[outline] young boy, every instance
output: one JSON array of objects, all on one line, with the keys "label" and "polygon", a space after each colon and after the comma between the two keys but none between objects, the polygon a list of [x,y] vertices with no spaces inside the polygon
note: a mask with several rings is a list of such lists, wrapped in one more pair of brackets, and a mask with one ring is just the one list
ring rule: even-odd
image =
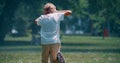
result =
[{"label": "young boy", "polygon": [[50,55],[51,62],[56,63],[58,63],[57,56],[57,55],[60,50],[61,44],[59,36],[60,34],[59,35],[60,27],[60,21],[64,19],[64,16],[67,16],[71,14],[73,12],[69,10],[64,10],[58,11],[56,10],[56,6],[55,5],[51,3],[47,3],[46,5],[45,3],[44,10],[44,14],[37,18],[35,21],[37,24],[38,25],[42,26],[41,27],[41,37],[42,51],[42,63],[48,63],[48,59]]}]

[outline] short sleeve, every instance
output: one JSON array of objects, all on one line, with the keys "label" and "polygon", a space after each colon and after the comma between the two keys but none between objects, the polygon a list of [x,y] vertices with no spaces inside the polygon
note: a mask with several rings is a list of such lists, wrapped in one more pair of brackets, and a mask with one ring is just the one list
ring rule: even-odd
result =
[{"label": "short sleeve", "polygon": [[59,13],[59,19],[60,21],[64,20],[64,13]]}]

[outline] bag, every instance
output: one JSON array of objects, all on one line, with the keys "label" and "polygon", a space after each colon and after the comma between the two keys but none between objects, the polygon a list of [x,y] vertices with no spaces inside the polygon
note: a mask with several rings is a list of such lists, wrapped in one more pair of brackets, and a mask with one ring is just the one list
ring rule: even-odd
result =
[{"label": "bag", "polygon": [[65,63],[65,61],[61,53],[62,52],[58,52],[57,57],[58,62],[61,63]]}]

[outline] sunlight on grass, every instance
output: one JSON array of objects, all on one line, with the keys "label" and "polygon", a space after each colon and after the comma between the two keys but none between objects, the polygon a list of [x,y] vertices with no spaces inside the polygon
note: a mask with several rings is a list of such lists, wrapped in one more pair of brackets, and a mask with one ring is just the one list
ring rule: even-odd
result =
[{"label": "sunlight on grass", "polygon": [[31,41],[32,37],[29,33],[28,36],[20,37],[13,37],[9,35],[6,35],[5,39],[3,40],[8,41]]},{"label": "sunlight on grass", "polygon": [[8,53],[1,53],[0,56],[1,56],[0,60],[3,60],[1,61],[0,62],[1,63],[31,63],[29,62],[34,63],[40,63],[41,61],[41,53],[39,52],[40,53],[30,52],[21,52],[13,53],[15,52],[10,52]]},{"label": "sunlight on grass", "polygon": [[65,59],[66,57],[66,62],[69,63],[70,62],[71,63],[75,63],[73,62],[78,63],[119,63],[120,62],[119,58],[120,60],[120,57],[117,56],[120,56],[120,54],[106,53],[93,53],[87,52],[89,53],[64,53]]},{"label": "sunlight on grass", "polygon": [[105,37],[103,40],[103,37],[99,37],[89,36],[63,36],[62,42],[65,43],[63,42],[68,43],[66,42],[70,43],[68,42],[77,43],[95,43],[99,44],[101,43],[110,44],[108,43],[112,44],[110,43],[114,44],[118,44],[120,42],[120,38],[118,37]]},{"label": "sunlight on grass", "polygon": [[[81,52],[77,53],[70,53],[72,52],[68,53],[64,52],[66,53],[63,53],[64,58],[65,56],[66,63],[119,63],[120,62],[119,58],[120,59],[119,55],[120,57],[120,54],[118,53],[115,54],[111,53],[90,53],[92,52],[84,53],[79,53]],[[12,53],[1,53],[0,56],[1,56],[0,60],[3,60],[1,61],[0,62],[1,63],[20,63],[18,62],[26,63],[30,63],[28,62],[35,63],[41,63],[41,53],[39,52],[20,52],[14,53],[10,52]]]}]

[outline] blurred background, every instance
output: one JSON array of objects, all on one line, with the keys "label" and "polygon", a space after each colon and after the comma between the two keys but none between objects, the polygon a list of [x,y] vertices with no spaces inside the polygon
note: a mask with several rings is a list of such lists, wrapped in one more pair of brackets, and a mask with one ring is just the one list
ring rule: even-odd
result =
[{"label": "blurred background", "polygon": [[58,10],[62,10],[69,9],[73,11],[73,14],[70,16],[65,18],[65,20],[61,22],[61,30],[62,34],[73,35],[82,35],[99,36],[113,36],[120,37],[120,1],[118,0],[0,0],[0,42],[4,41],[5,36],[9,34],[9,35],[14,36],[26,36],[31,33],[39,33],[40,27],[34,25],[34,20],[42,14],[43,14],[43,7],[45,3],[50,2],[51,2],[56,5],[56,6]]},{"label": "blurred background", "polygon": [[46,3],[50,2],[56,5],[58,11],[59,10],[64,10],[68,9],[73,11],[71,12],[73,12],[71,16],[65,17],[64,21],[61,21],[60,28],[61,26],[61,39],[62,45],[61,52],[62,50],[64,56],[67,63],[119,63],[120,61],[120,12],[120,0],[0,0],[0,63],[41,63],[41,53],[40,38],[40,33],[41,27],[35,25],[34,20],[38,17],[43,14],[43,7]]}]

